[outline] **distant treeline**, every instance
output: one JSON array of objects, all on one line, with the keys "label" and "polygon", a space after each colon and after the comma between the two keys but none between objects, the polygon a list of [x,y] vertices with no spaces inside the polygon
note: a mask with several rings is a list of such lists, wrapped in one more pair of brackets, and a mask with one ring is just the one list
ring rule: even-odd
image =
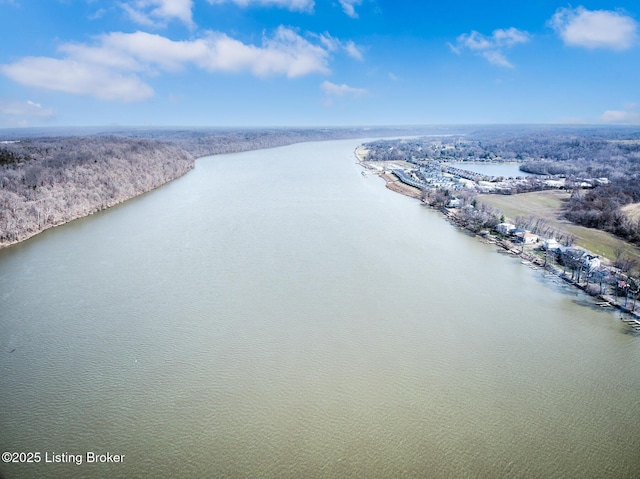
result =
[{"label": "distant treeline", "polygon": [[159,128],[119,128],[115,127],[105,128],[90,127],[76,128],[67,127],[55,128],[7,129],[0,131],[0,140],[16,140],[71,137],[77,136],[86,137],[105,136],[166,141],[177,145],[197,158],[205,156],[254,150],[282,146],[302,142],[344,139],[413,136],[432,134],[459,134],[469,131],[470,127],[446,126],[382,126],[376,127],[286,128],[225,128],[193,127],[177,128],[173,127]]},{"label": "distant treeline", "polygon": [[46,229],[109,207],[155,188],[182,175],[194,167],[194,158],[225,153],[232,153],[286,145],[300,142],[338,139],[427,134],[437,132],[462,131],[446,127],[380,127],[374,128],[257,129],[181,128],[112,128],[108,129],[90,128],[51,128],[0,130],[0,230],[0,247],[25,239]]},{"label": "distant treeline", "polygon": [[193,156],[174,144],[150,140],[110,137],[74,137],[61,138],[28,139],[20,142],[0,145],[0,247],[25,239],[46,229],[109,207],[155,188],[182,175],[194,167]]},{"label": "distant treeline", "polygon": [[523,162],[520,170],[537,174],[560,174],[591,177],[598,176],[612,177],[624,175],[619,173],[619,166],[634,167],[640,162],[640,128],[523,128],[503,128],[494,127],[457,135],[424,137],[413,139],[389,140],[378,140],[365,145],[370,151],[367,159],[374,161],[397,160],[414,161],[418,160]]},{"label": "distant treeline", "polygon": [[211,155],[233,153],[288,145],[303,142],[356,138],[362,138],[369,135],[382,136],[412,134],[425,130],[405,129],[377,128],[373,130],[358,128],[296,129],[255,129],[239,130],[231,129],[227,130],[206,128],[206,129],[138,130],[125,130],[117,132],[118,135],[134,138],[159,139],[163,141],[168,141],[177,145],[197,158]]}]

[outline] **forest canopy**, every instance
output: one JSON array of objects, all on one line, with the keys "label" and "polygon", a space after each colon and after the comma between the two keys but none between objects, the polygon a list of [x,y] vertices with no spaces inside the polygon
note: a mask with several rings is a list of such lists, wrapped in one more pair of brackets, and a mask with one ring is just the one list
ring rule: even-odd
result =
[{"label": "forest canopy", "polygon": [[22,141],[0,145],[0,247],[29,237],[45,229],[92,213],[109,207],[150,190],[182,175],[194,167],[193,156],[175,145],[158,141],[111,137],[75,137],[69,138],[26,139]]}]

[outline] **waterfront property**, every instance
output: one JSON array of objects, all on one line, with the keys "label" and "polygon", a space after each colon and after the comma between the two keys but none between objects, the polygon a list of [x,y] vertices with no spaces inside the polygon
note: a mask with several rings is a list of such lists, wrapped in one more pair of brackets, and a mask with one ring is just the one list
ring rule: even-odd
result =
[{"label": "waterfront property", "polygon": [[514,224],[508,223],[499,223],[495,228],[497,232],[501,234],[506,236],[511,234],[512,232],[516,230],[516,226]]},{"label": "waterfront property", "polygon": [[539,237],[536,235],[526,230],[516,233],[515,236],[518,242],[528,245],[531,245],[536,243],[539,241]]},{"label": "waterfront property", "polygon": [[42,233],[26,242],[0,251],[0,285],[3,312],[0,316],[0,430],[5,450],[93,451],[125,456],[119,464],[0,464],[0,475],[13,479],[71,479],[107,477],[254,477],[280,479],[347,477],[412,479],[418,477],[548,477],[613,478],[638,476],[640,369],[627,366],[640,361],[639,337],[608,308],[591,307],[591,298],[544,271],[522,267],[520,256],[496,254],[496,247],[463,233],[417,201],[388,191],[376,177],[364,178],[349,156],[356,141],[314,143],[201,159],[194,170],[168,185],[116,207]]}]

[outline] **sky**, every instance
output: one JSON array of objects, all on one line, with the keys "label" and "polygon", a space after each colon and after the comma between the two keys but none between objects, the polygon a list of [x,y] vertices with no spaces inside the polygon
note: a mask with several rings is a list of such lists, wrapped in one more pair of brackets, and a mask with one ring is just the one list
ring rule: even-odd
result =
[{"label": "sky", "polygon": [[0,128],[55,126],[161,126],[280,127],[539,123],[640,125],[640,4],[637,0],[587,1],[578,4],[546,0],[511,1],[319,0],[0,0],[0,31],[4,32],[0,50]]}]

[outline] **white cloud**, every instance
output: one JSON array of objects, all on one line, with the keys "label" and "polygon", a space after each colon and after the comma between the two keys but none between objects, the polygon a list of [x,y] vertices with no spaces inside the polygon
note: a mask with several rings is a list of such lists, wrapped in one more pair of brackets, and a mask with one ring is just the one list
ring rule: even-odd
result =
[{"label": "white cloud", "polygon": [[489,50],[481,52],[481,56],[482,56],[493,65],[509,68],[513,68],[514,67],[500,51],[492,50]]},{"label": "white cloud", "polygon": [[275,74],[283,74],[289,77],[295,77],[313,73],[329,73],[328,62],[329,52],[320,46],[312,44],[292,30],[284,27],[280,27],[273,38],[263,38],[263,46],[246,45],[241,42],[221,33],[212,33],[204,40],[195,63],[199,66],[210,71],[218,70],[235,72],[242,71],[249,71],[260,76]]},{"label": "white cloud", "polygon": [[100,8],[88,17],[91,20],[97,20],[103,17],[107,12],[107,10],[103,8]]},{"label": "white cloud", "polygon": [[498,29],[493,31],[492,35],[488,37],[476,31],[458,36],[455,45],[448,42],[448,45],[453,52],[460,55],[465,49],[475,52],[486,59],[491,63],[498,66],[509,68],[513,68],[513,64],[508,61],[503,51],[518,44],[530,41],[531,35],[527,32],[512,27],[507,29]]},{"label": "white cloud", "polygon": [[362,48],[355,44],[354,40],[343,41],[333,37],[327,33],[323,33],[322,35],[312,35],[313,37],[318,39],[326,49],[332,52],[339,50],[345,51],[350,57],[360,61],[364,60],[364,56],[362,54]]},{"label": "white cloud", "polygon": [[328,81],[324,81],[321,85],[321,88],[327,96],[338,97],[346,96],[347,95],[357,97],[368,94],[368,91],[366,89],[356,88],[349,86],[345,84],[338,85]]},{"label": "white cloud", "polygon": [[146,26],[164,26],[168,21],[176,19],[183,22],[190,27],[194,26],[192,15],[193,0],[130,0],[132,1],[120,3],[121,8],[123,8],[134,22]]},{"label": "white cloud", "polygon": [[488,39],[477,31],[473,31],[469,34],[461,34],[457,39],[458,50],[461,47],[465,47],[472,50],[484,50],[492,48],[495,48],[495,45]]},{"label": "white cloud", "polygon": [[312,35],[313,38],[317,38],[326,49],[332,52],[339,50],[343,50],[351,57],[357,60],[361,61],[364,59],[362,51],[363,49],[350,40],[345,42],[333,37],[327,33],[319,35]]},{"label": "white cloud", "polygon": [[[272,36],[263,37],[261,45],[246,44],[219,32],[208,32],[199,39],[184,41],[175,41],[160,35],[143,32],[127,33],[115,32],[97,37],[93,45],[73,43],[65,44],[59,48],[67,57],[61,59],[44,57],[25,57],[11,64],[0,65],[0,72],[19,83],[42,88],[76,94],[91,95],[101,99],[131,101],[143,100],[153,96],[153,90],[138,75],[154,75],[162,71],[177,71],[188,66],[193,66],[211,72],[246,72],[259,76],[282,75],[292,78],[315,73],[331,73],[328,64],[331,52],[324,39],[311,35],[312,42],[287,27],[279,27]],[[358,51],[354,45],[335,40],[334,45],[344,49],[353,56]]]},{"label": "white cloud", "polygon": [[25,101],[10,100],[0,98],[0,124],[7,125],[28,126],[30,120],[47,120],[53,118],[54,114],[53,110],[48,108],[43,108],[41,104],[29,100]]},{"label": "white cloud", "polygon": [[134,75],[124,75],[99,66],[80,62],[69,59],[58,59],[43,57],[26,57],[12,64],[0,66],[0,71],[13,80],[22,84],[51,90],[83,95],[90,95],[107,100],[113,100],[134,101],[146,99],[153,96],[153,90]]},{"label": "white cloud", "polygon": [[363,59],[363,55],[361,49],[352,41],[347,41],[347,42],[343,44],[343,47],[349,56],[357,60],[362,61]]},{"label": "white cloud", "polygon": [[608,110],[603,113],[600,117],[600,121],[607,123],[630,124],[640,124],[640,112],[635,111],[635,106],[629,106],[631,107],[624,110]]},{"label": "white cloud", "polygon": [[211,4],[235,3],[237,5],[244,8],[252,6],[272,7],[284,8],[291,11],[312,12],[314,8],[315,4],[314,0],[206,0]]},{"label": "white cloud", "polygon": [[344,13],[348,16],[352,18],[358,18],[358,14],[355,10],[355,6],[358,6],[362,4],[362,0],[338,0],[343,9]]},{"label": "white cloud", "polygon": [[636,42],[637,36],[638,23],[631,17],[619,12],[604,10],[590,11],[581,6],[574,9],[568,8],[562,8],[557,11],[548,23],[560,36],[567,45],[583,47],[590,49],[602,48],[616,50],[624,50],[629,48]]},{"label": "white cloud", "polygon": [[133,22],[146,27],[152,27],[156,26],[156,22],[151,19],[149,15],[140,11],[125,3],[121,3],[120,6],[128,15]]},{"label": "white cloud", "polygon": [[530,39],[530,35],[526,32],[517,29],[513,27],[506,29],[498,29],[493,32],[493,38],[495,42],[498,46],[511,46],[515,45],[519,43],[527,43]]}]

